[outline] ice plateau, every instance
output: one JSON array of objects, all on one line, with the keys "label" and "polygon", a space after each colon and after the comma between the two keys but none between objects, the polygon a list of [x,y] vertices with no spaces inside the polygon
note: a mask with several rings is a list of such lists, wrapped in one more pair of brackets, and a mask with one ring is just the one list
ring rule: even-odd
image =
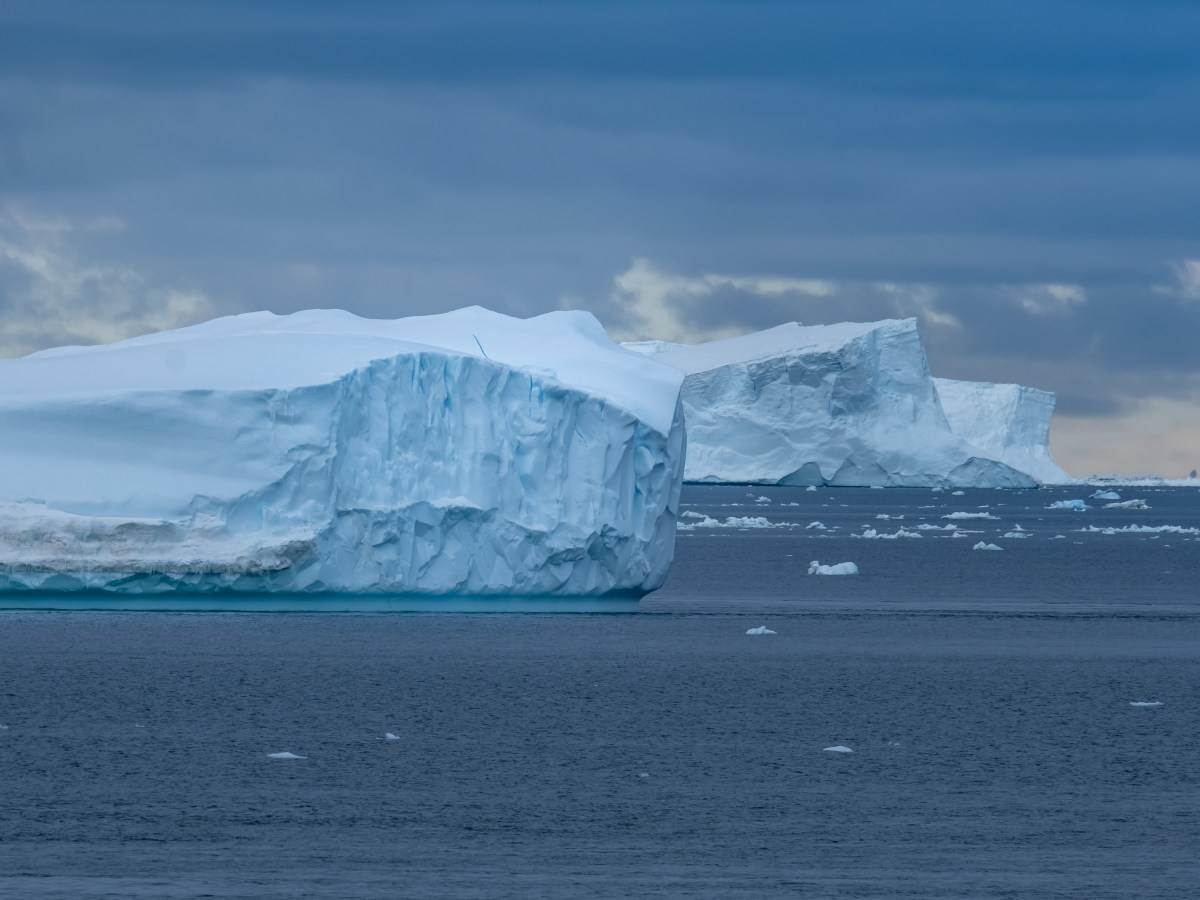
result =
[{"label": "ice plateau", "polygon": [[1049,448],[1049,430],[1056,399],[1053,393],[1016,384],[998,384],[935,378],[934,383],[951,431],[995,459],[1031,476],[1042,484],[1066,484],[1075,480],[1054,462]]},{"label": "ice plateau", "polygon": [[685,445],[679,371],[613,344],[590,313],[558,312],[523,320],[472,307],[445,315],[373,321],[336,310],[238,315],[104,346],[56,348],[0,363],[0,589],[163,591],[327,591],[502,595],[640,595],[661,585],[673,554]]},{"label": "ice plateau", "polygon": [[650,341],[630,342],[624,346],[667,362],[684,372],[683,399],[689,439],[685,476],[688,481],[803,485],[892,486],[1034,487],[1037,479],[952,433],[931,377],[915,318],[866,323],[807,326],[792,323],[752,334],[694,345]]}]

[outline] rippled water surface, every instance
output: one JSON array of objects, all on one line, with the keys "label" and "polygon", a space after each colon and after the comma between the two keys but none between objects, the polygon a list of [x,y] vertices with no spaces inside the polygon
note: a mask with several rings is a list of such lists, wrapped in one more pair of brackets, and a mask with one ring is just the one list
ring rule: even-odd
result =
[{"label": "rippled water surface", "polygon": [[[1145,498],[1149,510],[1045,510],[1054,499],[1087,499],[1090,490],[952,492],[727,488],[687,489],[687,523],[720,522],[683,532],[669,585],[640,604],[584,613],[234,613],[16,610],[0,613],[0,896],[84,898],[501,897],[965,897],[1192,898],[1200,881],[1200,533],[1200,492],[1183,489],[1121,489],[1122,499]],[[811,561],[857,563],[860,576],[808,576]],[[943,519],[956,511],[997,517]],[[747,636],[759,624],[778,634]],[[972,550],[980,540],[1003,551]]]}]

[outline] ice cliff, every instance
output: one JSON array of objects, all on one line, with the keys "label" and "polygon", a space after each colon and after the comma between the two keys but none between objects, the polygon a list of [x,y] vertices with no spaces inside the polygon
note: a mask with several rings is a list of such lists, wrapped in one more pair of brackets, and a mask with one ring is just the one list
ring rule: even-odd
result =
[{"label": "ice cliff", "polygon": [[685,477],[688,481],[832,485],[1033,487],[1036,479],[962,439],[951,431],[929,372],[915,318],[867,323],[807,326],[791,323],[757,333],[695,345],[671,344],[657,341],[633,342],[624,346],[666,362],[684,371],[683,400],[689,436]]},{"label": "ice cliff", "polygon": [[0,589],[159,591],[194,590],[399,592],[420,594],[563,595],[641,594],[661,585],[672,556],[685,445],[678,370],[613,345],[594,317],[565,311],[522,321],[474,307],[445,315],[373,321],[330,309],[279,316],[259,311],[103,346],[59,348],[0,363]]},{"label": "ice cliff", "polygon": [[1055,395],[1049,392],[1019,385],[961,381],[935,378],[934,382],[946,417],[953,432],[992,457],[1030,475],[1043,484],[1068,483],[1074,480],[1054,462],[1049,447],[1050,423],[1055,404]]}]

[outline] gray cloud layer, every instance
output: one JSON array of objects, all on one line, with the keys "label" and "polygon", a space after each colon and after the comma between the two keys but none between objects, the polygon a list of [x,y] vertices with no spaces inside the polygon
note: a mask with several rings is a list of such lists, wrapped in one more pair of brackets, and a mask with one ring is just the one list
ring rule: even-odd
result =
[{"label": "gray cloud layer", "polygon": [[[37,322],[51,290],[14,259],[0,260],[0,309],[9,347],[102,337],[96,325],[113,308],[125,331],[207,311],[342,306],[370,316],[431,312],[475,302],[524,315],[570,304],[591,308],[617,330],[657,321],[696,335],[766,327],[788,319],[816,322],[919,314],[939,375],[1030,382],[1059,392],[1065,414],[1118,416],[1146,397],[1196,399],[1200,366],[1200,216],[1200,116],[1200,10],[1187,3],[749,3],[361,3],[79,2],[13,0],[0,10],[0,192],[10,209],[71,223],[51,249],[59,267],[110,272],[108,301],[69,291]],[[613,281],[638,267],[678,289],[632,295]],[[826,283],[825,293],[763,290],[766,278]],[[170,293],[205,299],[191,312],[158,313]],[[10,223],[5,237],[14,254],[40,245]],[[123,272],[125,307],[112,301],[115,272]],[[122,230],[87,227],[103,219],[121,220]],[[709,290],[680,289],[708,276]],[[645,317],[647,302],[671,307]]]}]

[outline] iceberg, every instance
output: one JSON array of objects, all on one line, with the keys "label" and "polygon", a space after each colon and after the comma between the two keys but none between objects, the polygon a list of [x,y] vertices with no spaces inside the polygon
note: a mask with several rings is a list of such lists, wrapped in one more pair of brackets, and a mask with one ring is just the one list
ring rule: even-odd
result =
[{"label": "iceberg", "polygon": [[626,343],[628,348],[663,361],[684,371],[683,398],[688,434],[685,480],[697,482],[801,485],[1024,488],[1036,486],[1038,480],[953,434],[930,374],[915,318],[866,323],[808,326],[791,323],[760,332],[694,345],[649,341]]},{"label": "iceberg", "polygon": [[751,628],[746,631],[746,635],[774,635],[778,633],[769,629],[765,626],[760,626]]},{"label": "iceberg", "polygon": [[1054,393],[1015,384],[1000,384],[933,378],[934,384],[951,431],[992,458],[1028,475],[1042,484],[1063,484],[1075,481],[1054,461],[1049,448],[1049,429],[1056,401]]},{"label": "iceberg", "polygon": [[811,561],[807,574],[814,575],[856,575],[860,574],[857,565],[852,562],[846,562],[830,565],[823,565],[816,561]]},{"label": "iceberg", "polygon": [[680,372],[613,344],[595,317],[583,312],[556,312],[523,321],[476,307],[436,316],[370,321],[339,310],[245,314],[102,346],[56,348],[0,364],[0,590],[337,592],[503,596],[639,596],[662,585],[673,553],[685,448]]}]

